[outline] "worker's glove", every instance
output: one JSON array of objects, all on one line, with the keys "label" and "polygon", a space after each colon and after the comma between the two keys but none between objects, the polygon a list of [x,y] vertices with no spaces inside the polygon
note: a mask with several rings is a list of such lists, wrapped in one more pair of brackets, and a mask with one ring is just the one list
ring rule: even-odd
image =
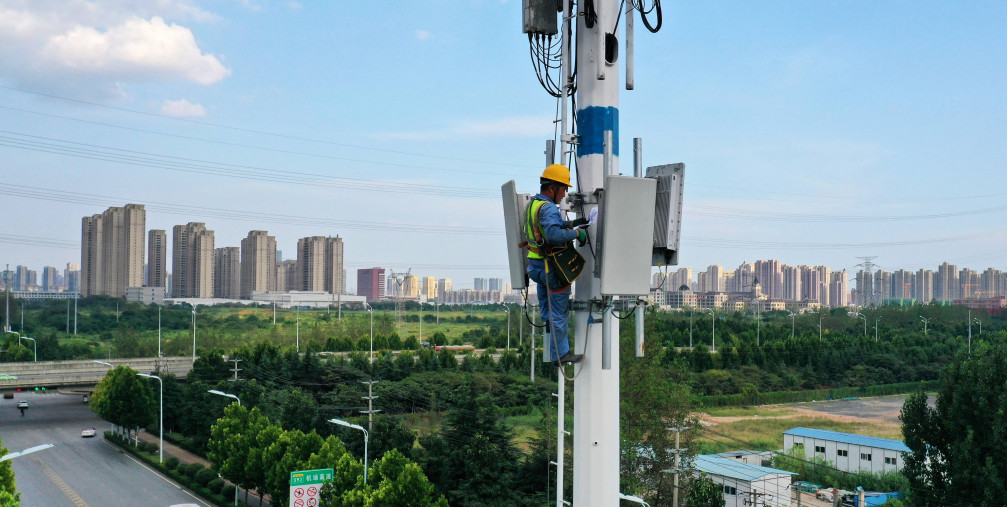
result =
[{"label": "worker's glove", "polygon": [[583,217],[582,218],[578,218],[572,221],[571,224],[571,228],[576,228],[588,225],[589,223],[588,219]]},{"label": "worker's glove", "polygon": [[584,245],[587,241],[587,233],[586,231],[582,229],[578,229],[578,237],[577,235],[578,246],[584,246]]}]

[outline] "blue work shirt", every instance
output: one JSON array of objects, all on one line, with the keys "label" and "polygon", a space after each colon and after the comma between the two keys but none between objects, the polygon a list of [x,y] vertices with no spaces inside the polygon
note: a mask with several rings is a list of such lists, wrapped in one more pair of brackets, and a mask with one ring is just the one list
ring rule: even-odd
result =
[{"label": "blue work shirt", "polygon": [[545,201],[547,203],[542,205],[539,214],[540,227],[547,243],[553,246],[558,246],[566,244],[578,238],[578,232],[570,228],[572,223],[563,219],[559,209],[550,198],[542,194],[537,194],[533,199]]}]

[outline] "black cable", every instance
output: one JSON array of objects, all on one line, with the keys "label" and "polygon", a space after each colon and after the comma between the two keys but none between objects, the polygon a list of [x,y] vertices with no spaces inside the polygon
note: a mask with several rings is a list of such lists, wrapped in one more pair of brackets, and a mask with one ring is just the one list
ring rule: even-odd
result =
[{"label": "black cable", "polygon": [[[654,0],[654,3],[650,9],[644,10],[642,4],[645,0],[638,0],[641,2],[637,9],[641,12],[641,19],[646,28],[652,33],[656,33],[661,29],[663,22],[662,8],[661,5],[660,0]],[[652,25],[646,15],[656,9],[656,24]]]}]

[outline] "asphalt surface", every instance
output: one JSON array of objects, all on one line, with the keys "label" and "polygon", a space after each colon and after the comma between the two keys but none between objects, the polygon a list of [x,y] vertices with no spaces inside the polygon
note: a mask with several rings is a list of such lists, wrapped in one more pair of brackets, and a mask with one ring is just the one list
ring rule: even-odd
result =
[{"label": "asphalt surface", "polygon": [[[57,507],[64,506],[87,507],[207,505],[135,458],[103,440],[102,434],[111,427],[90,411],[80,395],[43,394],[31,393],[15,393],[15,399],[0,399],[0,437],[10,453],[50,442],[54,447],[16,458],[12,462],[22,507]],[[81,429],[92,426],[98,430],[96,438],[81,438]],[[30,405],[23,418],[16,405],[22,399],[28,401]]]}]

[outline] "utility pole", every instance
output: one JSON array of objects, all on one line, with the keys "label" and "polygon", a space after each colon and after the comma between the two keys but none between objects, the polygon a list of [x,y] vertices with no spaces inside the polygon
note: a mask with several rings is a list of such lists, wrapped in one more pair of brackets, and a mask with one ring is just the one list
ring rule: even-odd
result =
[{"label": "utility pole", "polygon": [[10,332],[11,329],[9,315],[10,290],[9,271],[9,264],[7,264],[4,273],[4,283],[6,295],[6,307],[5,328],[5,332]]},{"label": "utility pole", "polygon": [[368,410],[361,410],[360,412],[368,415],[368,432],[373,432],[373,414],[381,411],[373,409],[373,400],[379,397],[373,395],[373,385],[379,382],[375,380],[361,381],[361,383],[368,385],[368,396],[361,397],[368,401]]},{"label": "utility pole", "polygon": [[238,379],[238,371],[241,371],[238,367],[238,362],[239,362],[243,361],[240,359],[232,359],[230,360],[234,362],[234,367],[232,371],[234,372],[234,376],[233,381],[237,381]]},{"label": "utility pole", "polygon": [[[873,281],[874,269],[876,266],[872,261],[878,256],[864,256],[855,258],[860,259],[864,262],[856,265],[856,266],[865,268],[863,269],[871,278],[871,285],[872,289],[868,294],[864,295],[862,288],[858,287],[861,291],[860,293],[861,299],[865,299],[870,298],[870,303],[874,305],[876,298],[876,292]],[[868,306],[864,300],[861,304],[863,306]]]},{"label": "utility pole", "polygon": [[75,293],[74,296],[74,336],[78,335],[77,334],[77,314],[78,316],[77,306],[79,297],[79,293]]},{"label": "utility pole", "polygon": [[674,468],[664,472],[669,472],[673,473],[673,496],[672,507],[679,507],[679,476],[682,471],[680,458],[682,452],[688,449],[680,447],[680,433],[690,428],[687,427],[670,427],[666,430],[675,432],[675,446],[672,450],[675,455],[675,463]]},{"label": "utility pole", "polygon": [[930,319],[920,316],[921,321],[924,323],[924,328],[925,336],[928,335],[928,330],[927,326]]},{"label": "utility pole", "polygon": [[968,313],[968,352],[970,359],[971,357],[971,341],[972,335],[971,328],[972,322],[971,315],[971,311],[969,308]]}]

